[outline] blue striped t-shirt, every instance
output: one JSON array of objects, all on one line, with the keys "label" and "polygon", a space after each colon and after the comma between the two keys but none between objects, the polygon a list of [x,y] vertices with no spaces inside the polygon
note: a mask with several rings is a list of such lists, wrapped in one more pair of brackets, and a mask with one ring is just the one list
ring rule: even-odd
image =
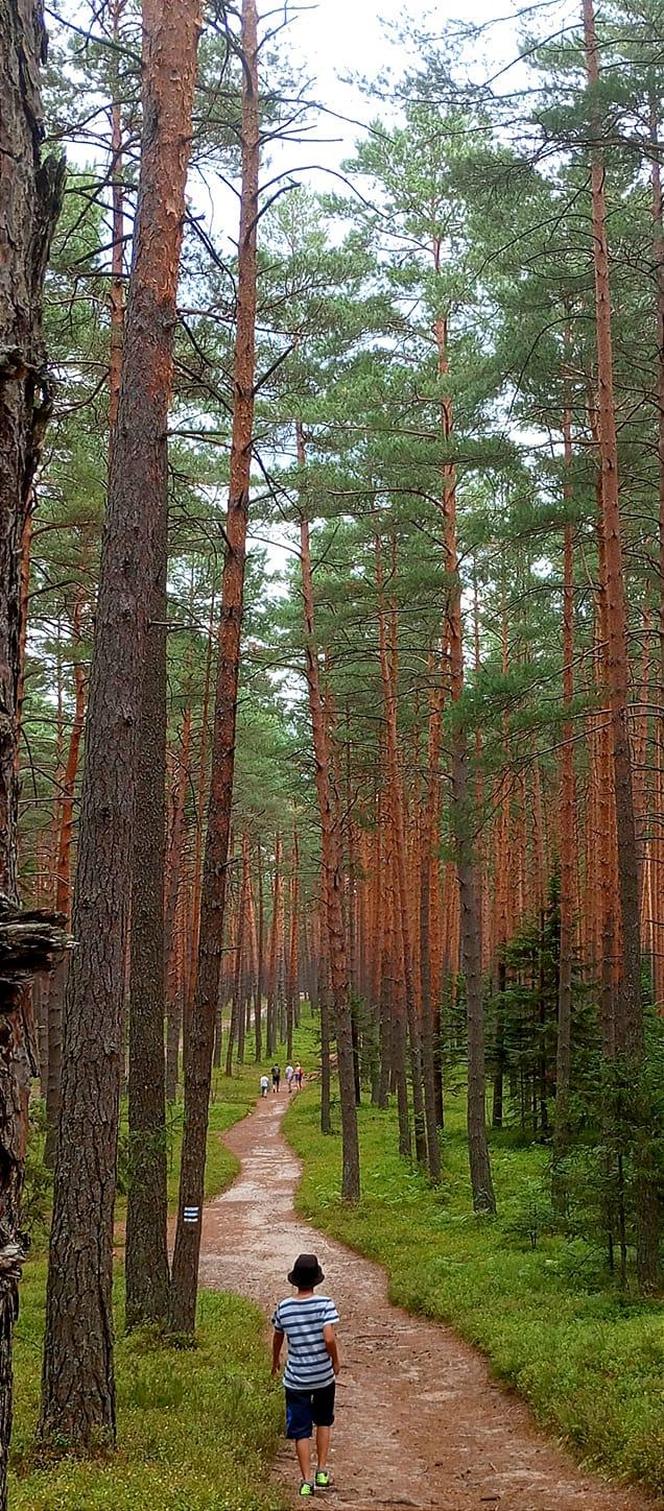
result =
[{"label": "blue striped t-shirt", "polygon": [[325,1345],[323,1330],[326,1325],[339,1323],[339,1316],[334,1302],[328,1297],[314,1295],[306,1298],[290,1297],[280,1302],[273,1315],[272,1324],[275,1330],[287,1335],[288,1355],[283,1383],[288,1389],[309,1391],[323,1388],[334,1381],[334,1370]]}]

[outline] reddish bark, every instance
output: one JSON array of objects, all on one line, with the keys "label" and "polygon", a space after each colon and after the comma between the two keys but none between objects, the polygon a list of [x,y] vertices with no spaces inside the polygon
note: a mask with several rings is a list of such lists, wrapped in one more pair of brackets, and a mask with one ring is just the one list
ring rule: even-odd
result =
[{"label": "reddish bark", "polygon": [[[315,765],[315,780],[320,824],[329,967],[337,1051],[342,1127],[342,1198],[348,1201],[358,1201],[360,1192],[359,1149],[355,1095],[352,1019],[343,910],[342,850],[338,816],[335,812],[331,785],[328,731],[322,702],[319,658],[315,634],[315,609],[308,519],[303,511],[300,521],[300,544],[305,636],[305,666]],[[298,422],[296,429],[298,460],[302,468],[306,463],[303,427]]]},{"label": "reddish bark", "polygon": [[[611,730],[615,798],[621,937],[621,979],[616,998],[616,1050],[639,1073],[645,1051],[641,979],[640,912],[638,861],[628,720],[629,676],[627,606],[624,577],[616,418],[614,394],[610,279],[605,190],[605,173],[597,111],[591,98],[591,187],[596,320],[598,395],[599,455],[602,480],[602,515],[604,534],[607,634],[604,664]],[[643,1287],[655,1288],[660,1274],[658,1199],[647,1157],[637,1179],[636,1227],[637,1269]],[[599,59],[593,0],[582,0],[588,90],[596,92],[600,79]]]},{"label": "reddish bark", "polygon": [[420,1027],[416,997],[406,857],[406,830],[402,781],[399,768],[396,692],[395,686],[396,668],[388,649],[383,600],[383,575],[380,540],[376,537],[375,546],[379,628],[379,651],[385,715],[386,745],[390,805],[395,851],[394,857],[398,894],[405,1010],[409,1036],[416,1154],[419,1163],[426,1166],[428,1162],[426,1128],[423,1092]]},{"label": "reddish bark", "polygon": [[[259,102],[257,12],[255,0],[243,0],[241,28],[242,76],[242,175],[238,265],[237,315],[234,360],[234,396],[225,559],[222,584],[211,779],[205,854],[196,990],[185,1057],[185,1111],[178,1218],[172,1273],[171,1321],[175,1332],[192,1332],[195,1325],[202,1210],[216,1005],[219,987],[221,942],[223,935],[235,758],[236,729],[254,413],[258,195],[261,135]],[[195,1221],[185,1221],[185,1209],[196,1213]]]},{"label": "reddish bark", "polygon": [[[81,621],[85,595],[84,589],[78,589],[72,619],[72,639],[75,650],[74,673],[75,703],[66,764],[58,785],[58,805],[60,820],[56,859],[55,909],[69,921],[71,917],[71,869],[74,823],[74,799],[85,718],[86,686],[85,666],[81,660]],[[46,1133],[44,1153],[45,1164],[50,1168],[54,1166],[60,1108],[62,1055],[62,1015],[67,966],[63,960],[56,968],[50,982],[47,999],[48,1027],[48,1071],[46,1101]]]},{"label": "reddish bark", "polygon": [[[458,708],[453,731],[452,772],[453,802],[452,809],[460,908],[460,923],[468,1031],[468,1140],[473,1203],[476,1210],[496,1211],[486,1130],[484,1017],[481,972],[481,925],[477,871],[474,854],[473,826],[474,804],[469,790],[467,733],[458,709],[463,694],[464,674],[461,587],[458,557],[456,507],[456,468],[450,459],[443,468],[443,497],[442,502],[445,566],[449,581],[446,632],[449,645],[451,701]],[[439,370],[443,385],[441,416],[443,438],[449,445],[453,435],[453,408],[446,382],[449,367],[447,349],[447,321],[441,318],[436,324]]]}]

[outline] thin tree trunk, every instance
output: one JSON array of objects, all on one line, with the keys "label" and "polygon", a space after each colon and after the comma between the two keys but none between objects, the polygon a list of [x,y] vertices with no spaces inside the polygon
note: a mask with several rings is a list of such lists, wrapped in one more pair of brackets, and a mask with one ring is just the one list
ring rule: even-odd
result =
[{"label": "thin tree trunk", "polygon": [[[303,512],[300,522],[301,565],[305,630],[305,665],[315,764],[315,777],[320,826],[332,998],[337,1052],[342,1128],[342,1198],[349,1202],[359,1201],[360,1192],[360,1163],[355,1090],[351,1008],[342,899],[341,843],[332,800],[328,736],[321,695],[319,659],[315,636],[315,610],[308,520]],[[303,426],[298,422],[296,429],[298,460],[301,467],[306,464]]]},{"label": "thin tree trunk", "polygon": [[199,4],[184,0],[144,0],[143,138],[134,253],[126,324],[118,424],[111,456],[91,678],[74,907],[74,931],[79,942],[69,973],[64,1015],[62,1100],[50,1250],[40,1436],[87,1448],[102,1433],[115,1435],[112,1294],[113,1234],[119,1096],[123,1064],[122,1013],[136,787],[136,750],[149,605],[145,583],[153,583],[167,466],[167,421],[172,381],[172,345],[200,18]]},{"label": "thin tree trunk", "polygon": [[257,971],[254,1020],[255,1024],[255,1060],[258,1065],[262,1059],[262,1023],[263,1001],[264,953],[264,887],[262,850],[259,842],[257,849],[258,905],[257,932]]},{"label": "thin tree trunk", "polygon": [[[573,728],[570,719],[574,693],[574,583],[573,528],[571,521],[566,518],[564,530],[563,610],[563,699],[567,717],[563,730],[563,742],[561,760],[559,845],[560,855],[560,924],[558,1013],[554,1147],[558,1158],[564,1153],[569,1137],[569,1101],[571,1078],[571,1048],[572,1026],[574,922],[576,895],[575,858],[576,824],[576,796],[574,762]],[[567,512],[572,504],[571,466],[572,462],[571,416],[567,407],[563,420],[564,443],[564,499]]]},{"label": "thin tree trunk", "polygon": [[178,903],[183,884],[182,868],[185,845],[185,814],[187,790],[190,774],[190,758],[192,725],[191,706],[187,705],[183,717],[177,781],[175,786],[171,829],[169,842],[164,905],[164,975],[167,1030],[166,1055],[166,1098],[169,1103],[175,1102],[177,1093],[180,1035],[182,1019],[182,1002],[187,998],[186,984],[180,982],[176,966],[176,956],[178,949],[176,922]]},{"label": "thin tree trunk", "polygon": [[287,1015],[287,1059],[292,1062],[293,1050],[293,1034],[296,1017],[296,1001],[299,997],[299,955],[298,951],[299,929],[299,850],[297,828],[294,826],[292,855],[290,937],[289,944]]},{"label": "thin tree trunk", "polygon": [[431,954],[432,881],[437,863],[441,739],[442,735],[441,703],[442,699],[440,690],[434,687],[430,695],[427,759],[428,785],[426,808],[423,818],[423,832],[421,848],[420,924],[420,986],[422,1010],[422,1054],[429,1176],[436,1185],[441,1177],[441,1162],[437,1115],[434,1040],[434,1005],[432,997]]},{"label": "thin tree trunk", "polygon": [[[55,909],[69,921],[71,913],[71,859],[74,823],[74,796],[85,717],[86,683],[85,667],[80,659],[81,641],[81,620],[85,590],[79,589],[74,607],[72,627],[76,658],[74,665],[75,705],[66,765],[58,789],[60,820],[56,867]],[[53,1168],[55,1161],[61,1092],[62,1046],[62,1014],[67,972],[67,960],[62,960],[56,968],[49,984],[47,1012],[48,1016],[48,1072],[46,1106],[46,1130],[44,1161],[48,1168]]]},{"label": "thin tree trunk", "polygon": [[109,425],[112,441],[117,425],[121,384],[124,323],[124,208],[122,115],[118,63],[120,52],[120,23],[126,0],[110,0],[109,11],[113,47],[111,53],[114,98],[111,103],[111,182],[112,204],[112,251],[110,297]]},{"label": "thin tree trunk", "polygon": [[203,836],[205,816],[205,802],[207,779],[208,728],[212,667],[215,603],[214,587],[211,595],[207,642],[205,673],[202,704],[196,804],[196,819],[191,916],[192,920],[190,962],[190,979],[187,1000],[189,1007],[193,1009],[193,1000],[195,992],[201,915]]},{"label": "thin tree trunk", "polygon": [[188,1039],[185,1066],[185,1111],[177,1227],[172,1272],[171,1325],[177,1333],[192,1333],[195,1326],[202,1211],[216,1006],[220,971],[220,945],[224,924],[234,768],[254,412],[258,194],[261,135],[258,88],[257,0],[243,0],[241,27],[242,82],[242,169],[236,334],[234,360],[234,400],[231,443],[229,500],[226,527],[227,547],[223,575],[214,724],[212,771],[205,853],[196,995]]},{"label": "thin tree trunk", "polygon": [[427,1164],[427,1143],[422,1078],[420,1027],[417,1008],[409,909],[409,891],[406,864],[406,839],[403,788],[399,767],[395,669],[390,663],[382,602],[383,578],[380,540],[375,538],[376,580],[379,599],[379,650],[384,701],[389,785],[395,855],[394,861],[399,903],[399,929],[402,947],[402,962],[406,1020],[409,1033],[416,1159],[424,1168]]},{"label": "thin tree trunk", "polygon": [[[496,1206],[487,1140],[485,1095],[486,1089],[484,1018],[481,965],[481,923],[473,838],[474,803],[469,792],[467,732],[458,708],[452,738],[452,816],[460,900],[462,956],[465,982],[468,1037],[468,1139],[472,1195],[475,1210],[494,1212]],[[454,464],[450,462],[444,468],[443,489],[444,549],[446,570],[450,579],[448,617],[452,703],[458,706],[462,700],[464,677],[461,589],[458,558],[456,511],[456,476]],[[436,325],[440,373],[444,380],[448,372],[447,341],[447,322],[441,318]],[[452,404],[448,394],[441,402],[443,437],[449,444],[453,431]]]},{"label": "thin tree trunk", "polygon": [[128,1330],[138,1325],[165,1323],[168,1314],[169,1274],[167,1247],[167,1195],[165,1049],[164,1041],[166,964],[164,909],[166,842],[167,694],[166,591],[168,532],[167,478],[164,470],[162,510],[156,574],[151,597],[151,617],[145,649],[137,756],[136,814],[134,819],[131,905],[128,1099],[129,1169],[125,1251],[126,1323]]}]

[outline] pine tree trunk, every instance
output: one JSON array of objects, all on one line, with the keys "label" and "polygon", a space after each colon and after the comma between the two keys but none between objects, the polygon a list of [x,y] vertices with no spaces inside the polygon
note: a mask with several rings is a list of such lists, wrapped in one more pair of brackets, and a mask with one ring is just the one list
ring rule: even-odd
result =
[{"label": "pine tree trunk", "polygon": [[[606,226],[605,178],[601,143],[596,133],[591,159],[591,178],[598,379],[598,411],[606,576],[607,623],[608,634],[605,658],[606,686],[610,710],[614,776],[619,890],[622,932],[622,975],[616,999],[616,1052],[640,1078],[645,1054],[641,972],[639,875],[628,720],[629,674],[626,591],[624,581],[616,420],[614,396],[609,259]],[[637,1176],[636,1224],[637,1272],[644,1289],[655,1289],[660,1279],[658,1197],[647,1136],[640,1140]],[[582,0],[588,85],[596,91],[600,78],[593,0]]]},{"label": "pine tree trunk", "polygon": [[432,880],[437,861],[441,739],[442,731],[440,694],[434,689],[430,701],[427,758],[428,788],[421,851],[420,919],[420,970],[422,1017],[422,1054],[429,1176],[436,1185],[441,1177],[441,1162],[437,1115],[434,1039],[435,1029],[434,1003],[432,995],[431,951]]},{"label": "pine tree trunk", "polygon": [[205,802],[207,778],[208,723],[212,672],[213,639],[215,608],[215,594],[213,589],[211,597],[207,641],[205,673],[202,704],[196,804],[196,822],[191,917],[192,921],[191,938],[189,991],[186,999],[189,1008],[193,1008],[193,1000],[195,991],[199,941],[202,886],[203,833],[205,818]]},{"label": "pine tree trunk", "polygon": [[[85,718],[86,678],[84,665],[77,659],[74,666],[75,704],[67,759],[58,790],[60,818],[56,866],[55,909],[69,920],[71,912],[71,858],[74,823],[74,797]],[[68,964],[66,959],[59,963],[50,980],[47,999],[48,1043],[48,1070],[46,1104],[46,1132],[44,1152],[44,1162],[48,1168],[54,1168],[61,1097],[62,1047],[62,1016]],[[82,615],[84,592],[80,589],[74,607],[72,629],[74,643],[80,653]]]},{"label": "pine tree trunk", "polygon": [[114,98],[111,103],[111,155],[112,239],[110,299],[109,426],[112,440],[117,424],[121,383],[124,322],[124,218],[123,151],[123,138],[118,61],[121,53],[120,22],[125,0],[110,0],[109,9],[112,42],[111,59]]},{"label": "pine tree trunk", "polygon": [[[21,668],[21,548],[32,497],[32,488],[52,401],[46,374],[42,326],[42,293],[50,242],[62,196],[63,170],[52,158],[40,161],[43,121],[40,94],[40,66],[47,57],[42,5],[36,0],[0,0],[0,180],[4,189],[0,199],[0,891],[11,904],[17,904],[18,741]],[[19,1217],[27,1135],[30,1076],[34,1072],[24,1027],[23,994],[6,980],[0,993],[3,1027],[0,1051],[0,1511],[7,1511],[7,1462],[12,1423],[12,1367],[13,1329],[18,1307],[18,1289],[25,1250]]]},{"label": "pine tree trunk", "polygon": [[[576,798],[574,760],[573,727],[568,716],[563,728],[561,765],[559,841],[560,859],[560,936],[554,1151],[559,1158],[564,1152],[569,1138],[569,1100],[571,1076],[571,1045],[572,1025],[574,922],[576,895],[575,859],[576,853]],[[564,531],[563,610],[563,700],[567,714],[571,714],[574,692],[574,586],[573,525],[566,519]],[[563,422],[565,479],[564,494],[566,509],[570,509],[572,502],[571,470],[572,460],[571,413],[566,409]]]},{"label": "pine tree trunk", "polygon": [[177,1093],[180,1035],[182,1019],[182,1001],[187,999],[186,984],[180,979],[176,964],[178,941],[176,926],[179,901],[184,884],[182,869],[185,845],[185,806],[190,773],[190,758],[192,723],[191,708],[189,704],[184,710],[177,778],[173,799],[173,809],[166,870],[164,913],[164,973],[167,1031],[166,1058],[166,1097],[168,1104],[175,1101]]},{"label": "pine tree trunk", "polygon": [[165,1321],[168,1313],[169,1273],[167,1246],[167,1172],[164,1026],[166,985],[164,909],[166,842],[166,759],[167,737],[166,582],[168,538],[167,474],[164,466],[161,524],[156,575],[151,596],[151,617],[145,649],[137,759],[136,813],[134,818],[131,907],[128,1098],[129,1170],[125,1250],[126,1328]]},{"label": "pine tree trunk", "polygon": [[264,888],[262,851],[259,843],[257,850],[258,902],[257,933],[257,963],[254,1019],[255,1025],[255,1061],[259,1065],[262,1059],[263,982],[264,974]]},{"label": "pine tree trunk", "polygon": [[[656,105],[653,101],[651,108],[650,134],[653,147],[652,168],[653,240],[656,284],[657,374],[658,427],[657,434],[659,511],[658,530],[659,583],[660,587],[658,622],[659,634],[659,666],[656,746],[655,811],[661,814],[664,795],[664,290],[664,200],[659,156],[661,150]],[[653,964],[654,998],[661,1011],[664,997],[664,838],[659,824],[653,843]]]},{"label": "pine tree trunk", "polygon": [[269,943],[266,1018],[266,1045],[268,1057],[276,1054],[278,1034],[277,1027],[279,955],[279,926],[282,882],[281,873],[282,845],[278,832],[275,839],[274,873]]},{"label": "pine tree trunk", "polygon": [[419,1164],[426,1168],[428,1159],[422,1079],[420,1028],[417,1009],[409,912],[409,892],[406,865],[406,836],[402,780],[399,769],[395,669],[390,663],[382,602],[383,582],[380,540],[375,541],[376,563],[376,580],[379,599],[379,650],[385,712],[388,776],[395,852],[394,861],[398,892],[399,933],[401,940],[402,964],[406,1021],[409,1034],[416,1158]]},{"label": "pine tree trunk", "polygon": [[[472,1195],[475,1210],[494,1212],[496,1207],[491,1171],[486,1126],[486,1089],[485,1044],[481,960],[481,922],[472,830],[474,805],[469,794],[467,733],[458,709],[452,737],[452,817],[460,901],[461,949],[465,982],[468,1037],[468,1137]],[[444,547],[446,569],[450,580],[448,618],[452,703],[458,705],[462,699],[464,678],[461,585],[459,572],[456,515],[456,478],[454,464],[449,462],[444,468],[443,491]],[[445,380],[448,370],[447,347],[447,321],[439,320],[436,326],[440,375]],[[449,444],[453,431],[451,399],[446,394],[441,401],[443,436]]]},{"label": "pine tree trunk", "polygon": [[144,585],[155,581],[156,544],[163,502],[176,297],[200,17],[198,5],[184,0],[144,0],[144,123],[134,253],[126,323],[118,423],[111,456],[92,667],[74,906],[74,931],[79,942],[69,973],[64,1015],[62,1102],[50,1248],[41,1422],[41,1437],[87,1447],[103,1433],[115,1435],[112,1293],[113,1227],[119,1098],[123,1064],[122,1017],[136,785],[136,732],[139,726],[149,602]]},{"label": "pine tree trunk", "polygon": [[[327,939],[327,923],[326,910],[321,907],[321,936],[319,966],[319,988],[318,992],[320,1017],[321,1057],[321,1095],[320,1122],[321,1132],[326,1135],[331,1133],[331,1085],[330,1042],[331,1038],[330,1025],[329,958],[329,949]],[[323,890],[325,885],[325,876],[321,875],[321,883]]]},{"label": "pine tree trunk", "polygon": [[[321,695],[319,659],[315,636],[315,617],[312,570],[308,520],[303,513],[300,523],[301,564],[305,629],[305,664],[315,764],[315,777],[320,826],[324,883],[324,902],[326,910],[334,1032],[336,1038],[342,1126],[342,1198],[349,1202],[358,1202],[360,1193],[360,1164],[355,1091],[352,1020],[342,898],[341,845],[331,792],[328,736]],[[296,427],[298,458],[301,466],[305,464],[304,437],[300,423]]]},{"label": "pine tree trunk", "polygon": [[254,409],[258,194],[261,134],[258,89],[257,0],[243,0],[241,31],[242,73],[242,173],[237,310],[234,363],[234,400],[231,444],[229,501],[226,528],[227,547],[223,574],[213,741],[212,772],[205,853],[196,994],[189,1030],[185,1066],[185,1111],[177,1228],[172,1270],[171,1325],[179,1333],[193,1333],[195,1325],[204,1180],[216,1006],[220,972],[220,953],[224,922],[234,770]]},{"label": "pine tree trunk", "polygon": [[299,998],[299,955],[298,951],[299,929],[299,851],[297,829],[294,827],[292,856],[291,897],[291,907],[288,973],[287,1024],[287,1058],[292,1063],[293,1051],[293,1034],[296,1021],[296,1003]]}]

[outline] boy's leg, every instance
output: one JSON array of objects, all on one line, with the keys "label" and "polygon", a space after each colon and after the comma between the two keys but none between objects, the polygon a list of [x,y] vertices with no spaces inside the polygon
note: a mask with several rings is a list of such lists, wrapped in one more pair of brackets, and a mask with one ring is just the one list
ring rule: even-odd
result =
[{"label": "boy's leg", "polygon": [[320,1488],[328,1488],[331,1482],[327,1467],[332,1427],[334,1420],[335,1392],[335,1383],[314,1392],[313,1400],[313,1418],[317,1431],[316,1437],[317,1459],[316,1486]]},{"label": "boy's leg", "polygon": [[313,1428],[311,1402],[311,1396],[307,1393],[293,1391],[286,1387],[286,1423],[287,1437],[294,1441],[302,1479],[312,1484],[311,1457],[311,1439]]},{"label": "boy's leg", "polygon": [[311,1468],[311,1438],[301,1438],[295,1441],[296,1451],[302,1479],[310,1483],[312,1479]]},{"label": "boy's leg", "polygon": [[329,1453],[331,1434],[331,1429],[329,1426],[317,1427],[317,1458],[318,1470],[326,1469]]}]

